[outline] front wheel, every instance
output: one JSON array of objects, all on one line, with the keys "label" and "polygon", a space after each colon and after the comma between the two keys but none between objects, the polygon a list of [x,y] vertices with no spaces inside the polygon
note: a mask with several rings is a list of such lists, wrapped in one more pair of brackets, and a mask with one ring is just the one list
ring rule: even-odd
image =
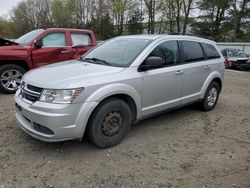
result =
[{"label": "front wheel", "polygon": [[95,110],[91,116],[87,128],[87,136],[90,141],[97,146],[101,148],[108,148],[118,144],[122,141],[129,129],[131,125],[132,121],[132,113],[130,108],[128,104],[120,99],[114,98],[110,98],[100,103],[100,105]]},{"label": "front wheel", "polygon": [[211,82],[207,89],[204,97],[202,102],[201,103],[202,110],[206,111],[210,111],[210,110],[214,109],[215,105],[216,106],[219,96],[220,91],[220,87],[219,87],[218,83],[213,81],[214,82]]},{"label": "front wheel", "polygon": [[0,90],[5,93],[15,93],[18,88],[20,87],[22,78],[24,73],[26,72],[23,68],[17,65],[13,64],[7,64],[0,67]]}]

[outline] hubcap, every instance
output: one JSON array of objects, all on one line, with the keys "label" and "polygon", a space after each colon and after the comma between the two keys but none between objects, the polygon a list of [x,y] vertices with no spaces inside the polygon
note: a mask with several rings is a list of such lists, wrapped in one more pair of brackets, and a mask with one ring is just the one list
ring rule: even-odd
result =
[{"label": "hubcap", "polygon": [[207,100],[208,104],[210,107],[214,105],[217,99],[217,95],[218,95],[217,89],[213,87],[213,88],[210,89],[209,94]]},{"label": "hubcap", "polygon": [[10,69],[3,72],[3,74],[1,76],[1,84],[7,89],[12,91],[16,90],[20,87],[23,74],[17,70],[15,69]]},{"label": "hubcap", "polygon": [[110,137],[115,135],[119,133],[122,127],[123,119],[123,118],[120,112],[118,111],[113,111],[109,113],[108,113],[105,117],[103,121],[102,128],[102,133],[106,136]]}]

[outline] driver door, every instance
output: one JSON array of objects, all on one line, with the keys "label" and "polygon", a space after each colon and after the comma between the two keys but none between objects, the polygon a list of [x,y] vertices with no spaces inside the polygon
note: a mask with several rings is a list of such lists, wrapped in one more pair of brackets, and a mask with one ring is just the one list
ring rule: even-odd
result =
[{"label": "driver door", "polygon": [[54,33],[49,33],[46,35],[41,39],[42,43],[42,47],[40,48],[35,48],[32,52],[32,59],[35,65],[35,67],[39,67],[50,64],[62,61],[73,59],[72,47],[68,46],[67,47],[67,42],[65,32],[52,32]]},{"label": "driver door", "polygon": [[146,116],[150,114],[158,112],[181,104],[181,100],[183,84],[183,80],[182,71],[180,68],[180,63],[178,43],[177,41],[166,41],[157,46],[150,54],[149,56],[157,56],[162,58],[165,62],[165,66],[158,68],[141,72],[143,83],[142,87],[143,91],[142,108],[142,116]]}]

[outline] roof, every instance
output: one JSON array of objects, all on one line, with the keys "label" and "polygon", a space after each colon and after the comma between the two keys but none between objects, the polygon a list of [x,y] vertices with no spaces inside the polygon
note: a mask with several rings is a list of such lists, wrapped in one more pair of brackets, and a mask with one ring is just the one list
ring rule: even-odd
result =
[{"label": "roof", "polygon": [[208,39],[207,39],[195,36],[185,35],[172,35],[164,34],[160,35],[156,34],[144,34],[140,35],[132,35],[120,36],[116,38],[128,38],[145,39],[151,40],[164,39],[169,39],[173,38],[175,39],[179,39],[186,40],[184,39],[191,40],[200,41],[201,43],[201,41],[205,42],[214,43],[216,42]]},{"label": "roof", "polygon": [[67,30],[74,31],[90,31],[92,30],[82,29],[68,28],[42,28],[45,30],[56,30],[63,31]]}]

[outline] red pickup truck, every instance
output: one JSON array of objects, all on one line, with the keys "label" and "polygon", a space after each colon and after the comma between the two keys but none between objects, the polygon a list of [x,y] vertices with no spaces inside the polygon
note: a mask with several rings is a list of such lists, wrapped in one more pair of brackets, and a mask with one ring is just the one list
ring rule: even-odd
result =
[{"label": "red pickup truck", "polygon": [[7,93],[14,93],[18,88],[20,86],[22,77],[24,73],[31,69],[58,62],[67,60],[76,59],[92,48],[96,46],[96,39],[94,34],[91,30],[74,29],[52,28],[47,29],[38,29],[30,32],[22,36],[13,42],[13,41],[2,39],[0,39],[0,91]]}]

